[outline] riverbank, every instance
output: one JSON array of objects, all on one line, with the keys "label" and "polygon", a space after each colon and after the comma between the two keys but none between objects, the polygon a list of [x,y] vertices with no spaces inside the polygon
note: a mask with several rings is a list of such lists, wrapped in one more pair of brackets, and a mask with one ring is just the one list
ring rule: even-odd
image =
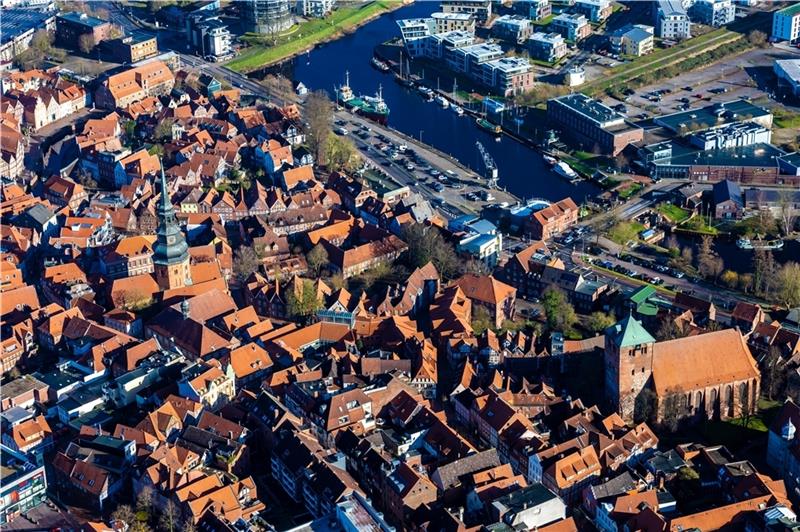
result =
[{"label": "riverbank", "polygon": [[312,20],[298,27],[292,31],[291,38],[282,43],[272,46],[257,44],[250,47],[237,57],[225,65],[232,70],[243,73],[249,73],[259,69],[277,64],[309,51],[318,45],[333,41],[350,32],[385,14],[400,8],[407,4],[396,0],[377,0],[360,7],[343,7],[337,10],[326,19]]}]

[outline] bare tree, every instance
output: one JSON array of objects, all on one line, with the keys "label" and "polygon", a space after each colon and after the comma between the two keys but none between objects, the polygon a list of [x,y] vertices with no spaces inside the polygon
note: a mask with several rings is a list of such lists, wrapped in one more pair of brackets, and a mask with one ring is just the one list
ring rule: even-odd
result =
[{"label": "bare tree", "polygon": [[324,157],[328,139],[331,134],[331,130],[333,118],[333,104],[324,91],[315,91],[307,97],[305,108],[305,113],[308,125],[308,141],[311,149],[317,161],[321,161]]},{"label": "bare tree", "polygon": [[81,52],[87,55],[94,49],[95,45],[95,41],[93,35],[89,34],[82,34],[79,38],[78,42],[78,46]]},{"label": "bare tree", "polygon": [[234,276],[241,282],[245,280],[254,272],[258,270],[261,264],[261,260],[253,247],[241,246],[236,251],[234,254],[233,265]]},{"label": "bare tree", "polygon": [[159,528],[166,532],[176,532],[178,526],[180,515],[178,508],[172,500],[173,499],[168,499],[159,519]]},{"label": "bare tree", "polygon": [[779,193],[778,202],[778,216],[783,231],[786,236],[793,232],[796,220],[796,216],[793,202],[796,192],[791,190],[783,190]]}]

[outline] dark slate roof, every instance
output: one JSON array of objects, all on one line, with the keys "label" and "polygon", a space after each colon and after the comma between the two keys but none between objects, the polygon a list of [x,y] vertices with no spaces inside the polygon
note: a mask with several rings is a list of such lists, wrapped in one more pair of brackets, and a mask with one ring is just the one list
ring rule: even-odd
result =
[{"label": "dark slate roof", "polygon": [[732,201],[741,207],[743,204],[743,196],[740,186],[734,182],[726,179],[717,183],[713,187],[713,199],[715,206],[726,201]]},{"label": "dark slate roof", "polygon": [[500,462],[499,458],[495,449],[488,449],[488,450],[473,454],[442,466],[437,469],[442,488],[447,489],[458,485],[462,476],[499,466]]}]

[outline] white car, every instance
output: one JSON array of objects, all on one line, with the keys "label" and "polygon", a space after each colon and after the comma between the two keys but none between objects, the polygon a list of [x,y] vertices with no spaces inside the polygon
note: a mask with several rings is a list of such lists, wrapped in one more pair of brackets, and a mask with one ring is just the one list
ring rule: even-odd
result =
[{"label": "white car", "polygon": [[349,132],[346,128],[342,127],[340,127],[336,130],[339,135],[345,136],[349,134]]}]

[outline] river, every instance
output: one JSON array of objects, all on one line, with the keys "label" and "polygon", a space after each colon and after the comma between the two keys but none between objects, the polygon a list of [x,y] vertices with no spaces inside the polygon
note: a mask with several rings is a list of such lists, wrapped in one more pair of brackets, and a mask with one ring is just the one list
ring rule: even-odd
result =
[{"label": "river", "polygon": [[[333,97],[334,87],[343,84],[346,70],[350,72],[350,84],[356,94],[372,95],[382,85],[384,98],[390,109],[389,125],[407,135],[418,139],[456,158],[463,164],[482,173],[483,165],[475,145],[479,140],[494,159],[499,172],[499,186],[522,198],[543,198],[554,201],[570,196],[578,203],[598,193],[600,189],[590,182],[569,183],[552,172],[546,165],[538,152],[506,136],[497,141],[489,134],[478,128],[473,118],[465,116],[459,117],[452,111],[424,101],[414,89],[407,89],[394,82],[392,75],[382,73],[369,65],[375,46],[400,35],[396,22],[400,19],[424,17],[439,9],[439,2],[419,1],[380,17],[352,33],[330,43],[318,46],[308,54],[299,56],[279,67],[282,73],[296,82],[302,82],[311,90],[324,89]],[[452,80],[442,80],[442,87],[451,87]]]}]

